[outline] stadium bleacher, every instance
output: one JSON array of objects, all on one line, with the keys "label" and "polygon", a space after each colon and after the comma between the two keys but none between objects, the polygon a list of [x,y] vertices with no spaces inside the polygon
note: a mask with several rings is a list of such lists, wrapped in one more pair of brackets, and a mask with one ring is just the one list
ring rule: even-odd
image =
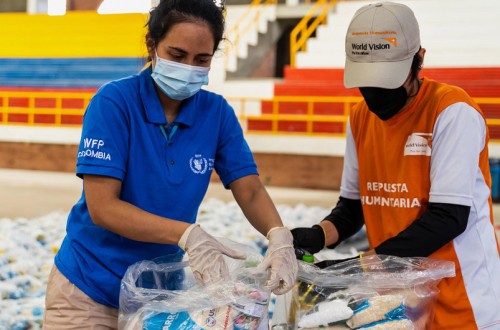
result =
[{"label": "stadium bleacher", "polygon": [[[6,129],[0,130],[0,141],[12,141],[15,136],[18,142],[38,142],[46,136],[55,141],[66,124],[77,130],[89,95],[105,82],[139,72],[145,62],[144,25],[147,20],[147,14],[100,15],[95,12],[69,12],[63,16],[31,15],[20,13],[0,14],[0,41],[3,46],[0,51],[0,121]],[[205,88],[226,96],[240,116],[245,110],[244,125],[252,151],[267,157],[280,154],[296,158],[297,154],[304,155],[304,161],[311,162],[306,156],[342,157],[344,148],[343,136],[346,107],[354,103],[317,102],[322,98],[335,97],[360,97],[357,89],[349,90],[343,87],[344,36],[347,25],[355,10],[369,1],[363,0],[345,0],[336,2],[326,20],[307,42],[307,50],[296,54],[296,66],[285,65],[282,69],[283,77],[274,76],[231,79],[226,78],[227,49],[223,49],[214,58],[210,74],[210,84]],[[499,12],[500,2],[493,0],[482,0],[481,7],[467,0],[399,0],[413,8],[421,25],[422,45],[428,49],[422,75],[462,87],[474,97],[499,99],[500,93],[500,59],[497,55],[499,45],[490,38],[491,31],[500,31],[500,21],[494,16]],[[270,20],[296,22],[307,13],[314,1],[274,1],[274,14],[266,16]],[[249,7],[239,2],[227,8],[226,31],[230,31]],[[500,119],[499,102],[480,105],[489,119]],[[271,47],[265,61],[274,60],[276,65],[287,60],[275,58],[289,51]],[[338,185],[338,172],[332,178],[311,184],[311,188],[328,182]],[[490,126],[491,137],[500,139],[500,125]],[[490,148],[492,156],[500,157],[500,144],[493,143]],[[78,144],[61,134],[60,144]],[[296,116],[321,116],[320,120],[312,119],[297,120]],[[47,134],[32,134],[36,125],[45,130]],[[282,39],[286,39],[291,30],[283,29]],[[285,115],[284,119],[271,118],[276,115]],[[277,98],[283,98],[277,111]],[[270,116],[270,120],[262,120],[263,115]],[[324,120],[329,116],[335,119],[331,122]],[[448,15],[441,15],[445,7]],[[50,94],[37,94],[43,90]],[[302,99],[290,102],[289,98]],[[9,167],[7,158],[3,165]],[[270,144],[269,136],[274,136]]]}]

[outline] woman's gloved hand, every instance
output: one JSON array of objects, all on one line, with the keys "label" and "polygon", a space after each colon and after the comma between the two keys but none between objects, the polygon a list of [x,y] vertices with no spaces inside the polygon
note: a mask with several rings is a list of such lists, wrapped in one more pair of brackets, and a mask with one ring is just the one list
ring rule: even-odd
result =
[{"label": "woman's gloved hand", "polygon": [[268,248],[263,260],[256,269],[257,272],[264,272],[270,267],[270,275],[265,287],[274,293],[280,295],[285,293],[292,289],[296,281],[298,270],[298,265],[295,257],[295,253],[293,245],[293,237],[289,229],[285,227],[274,227],[268,232],[267,237],[269,241]]},{"label": "woman's gloved hand", "polygon": [[194,276],[198,283],[203,284],[208,284],[213,283],[222,279],[226,280],[230,278],[229,271],[224,259],[223,255],[238,259],[243,259],[247,256],[243,253],[236,251],[225,246],[203,230],[198,224],[192,224],[184,232],[178,243],[179,247],[186,251],[189,257],[189,264]]},{"label": "woman's gloved hand", "polygon": [[307,227],[301,227],[292,229],[291,232],[293,236],[293,243],[295,248],[304,250],[312,254],[314,254],[322,250],[325,246],[325,239],[326,241],[325,233],[323,229],[320,225],[315,225],[309,228]]}]

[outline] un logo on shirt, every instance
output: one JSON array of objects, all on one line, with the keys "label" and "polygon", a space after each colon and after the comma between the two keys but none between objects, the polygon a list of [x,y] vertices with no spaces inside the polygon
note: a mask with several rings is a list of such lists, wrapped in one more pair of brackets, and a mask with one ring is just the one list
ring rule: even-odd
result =
[{"label": "un logo on shirt", "polygon": [[207,159],[198,154],[193,157],[190,158],[189,162],[191,170],[196,174],[205,174],[208,168],[208,163]]}]

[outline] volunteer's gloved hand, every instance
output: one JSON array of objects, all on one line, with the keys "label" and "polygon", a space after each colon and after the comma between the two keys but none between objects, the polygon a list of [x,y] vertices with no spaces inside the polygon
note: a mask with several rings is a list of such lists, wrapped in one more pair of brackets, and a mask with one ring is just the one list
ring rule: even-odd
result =
[{"label": "volunteer's gloved hand", "polygon": [[315,225],[309,228],[305,227],[301,227],[290,230],[293,236],[293,243],[295,248],[302,249],[312,254],[314,254],[322,250],[325,246],[325,233],[322,227],[318,225]]},{"label": "volunteer's gloved hand", "polygon": [[298,265],[295,256],[293,244],[293,237],[289,229],[285,227],[274,227],[268,232],[267,237],[269,241],[268,248],[263,260],[256,269],[257,272],[263,272],[270,268],[270,276],[265,286],[275,294],[280,295],[285,293],[292,289],[296,281],[298,270]]},{"label": "volunteer's gloved hand", "polygon": [[230,277],[228,268],[224,260],[223,255],[238,259],[245,259],[245,254],[226,247],[212,236],[207,233],[197,224],[191,224],[185,231],[180,239],[178,244],[182,249],[186,251],[189,257],[189,264],[196,280],[201,284],[210,284],[222,279],[229,279]]}]

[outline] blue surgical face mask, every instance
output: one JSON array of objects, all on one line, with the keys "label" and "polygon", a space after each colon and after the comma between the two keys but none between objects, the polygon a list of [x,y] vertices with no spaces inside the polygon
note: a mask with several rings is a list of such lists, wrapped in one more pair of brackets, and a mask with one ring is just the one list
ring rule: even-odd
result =
[{"label": "blue surgical face mask", "polygon": [[161,90],[170,98],[176,100],[184,100],[194,95],[200,90],[202,86],[208,84],[208,74],[210,67],[193,66],[171,61],[161,58],[156,55],[156,63],[153,71],[151,75],[153,79]]}]

